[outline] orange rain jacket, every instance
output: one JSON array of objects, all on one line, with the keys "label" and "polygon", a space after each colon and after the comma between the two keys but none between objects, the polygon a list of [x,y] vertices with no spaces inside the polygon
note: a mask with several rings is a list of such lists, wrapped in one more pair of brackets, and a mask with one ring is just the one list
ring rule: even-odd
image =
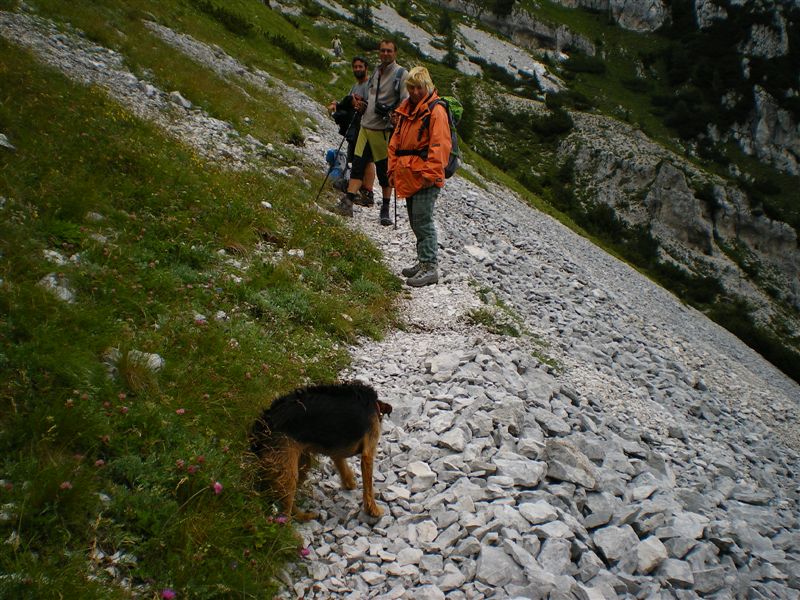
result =
[{"label": "orange rain jacket", "polygon": [[[440,188],[444,186],[445,178],[444,169],[448,162],[451,149],[451,136],[447,112],[444,106],[436,105],[432,114],[429,107],[439,96],[434,91],[414,106],[406,99],[394,110],[400,117],[390,139],[388,154],[388,172],[393,181],[398,196],[404,198],[411,197],[422,189],[434,185]],[[418,150],[428,148],[427,159],[413,155],[397,156],[397,150]],[[429,125],[419,136],[425,117],[430,115]]]}]

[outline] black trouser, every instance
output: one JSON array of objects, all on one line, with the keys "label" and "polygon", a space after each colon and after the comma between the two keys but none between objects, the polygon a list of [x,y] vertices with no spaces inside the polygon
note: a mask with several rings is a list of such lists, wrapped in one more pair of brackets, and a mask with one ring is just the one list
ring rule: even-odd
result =
[{"label": "black trouser", "polygon": [[[379,183],[384,188],[389,187],[388,170],[388,157],[379,161],[374,161],[369,141],[366,141],[362,157],[354,156],[351,172],[351,179],[363,180],[366,167],[370,162],[374,162]],[[352,147],[355,147],[355,142]]]}]

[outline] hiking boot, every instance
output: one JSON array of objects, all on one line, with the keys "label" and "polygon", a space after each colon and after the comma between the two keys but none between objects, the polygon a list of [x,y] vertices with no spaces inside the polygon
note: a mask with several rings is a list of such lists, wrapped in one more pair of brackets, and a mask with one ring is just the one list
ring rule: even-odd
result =
[{"label": "hiking boot", "polygon": [[393,224],[389,211],[391,199],[389,198],[383,198],[381,207],[380,212],[380,224],[383,226],[389,226]]},{"label": "hiking boot", "polygon": [[374,192],[361,188],[359,191],[359,195],[355,198],[354,203],[366,207],[371,207],[375,205],[374,196]]},{"label": "hiking boot", "polygon": [[421,287],[437,283],[438,281],[438,271],[436,265],[430,263],[426,263],[421,265],[420,269],[417,274],[407,279],[406,284],[413,287]]},{"label": "hiking boot", "polygon": [[417,262],[412,266],[401,269],[401,273],[404,277],[409,278],[414,276],[420,271],[421,267],[421,263]]},{"label": "hiking boot", "polygon": [[333,212],[334,212],[342,216],[349,217],[353,217],[353,200],[350,194],[344,194],[340,199],[339,203],[333,208]]}]

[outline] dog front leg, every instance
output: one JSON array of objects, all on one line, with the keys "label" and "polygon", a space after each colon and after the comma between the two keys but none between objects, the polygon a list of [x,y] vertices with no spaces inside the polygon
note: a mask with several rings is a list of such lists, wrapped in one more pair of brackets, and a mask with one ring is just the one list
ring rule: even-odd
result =
[{"label": "dog front leg", "polygon": [[314,514],[301,511],[295,506],[295,500],[298,484],[306,468],[303,464],[303,453],[299,448],[290,444],[284,451],[280,461],[281,467],[277,482],[279,497],[282,507],[287,517],[294,518],[298,521],[304,521],[314,518]]}]

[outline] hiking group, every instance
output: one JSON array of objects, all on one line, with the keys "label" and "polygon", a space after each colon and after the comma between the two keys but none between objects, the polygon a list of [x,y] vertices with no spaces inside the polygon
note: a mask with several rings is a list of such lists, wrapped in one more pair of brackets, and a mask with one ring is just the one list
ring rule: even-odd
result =
[{"label": "hiking group", "polygon": [[397,48],[393,41],[384,39],[379,44],[380,65],[369,77],[367,60],[357,56],[351,63],[356,83],[342,102],[332,102],[328,107],[340,128],[340,132],[348,142],[348,158],[352,166],[346,190],[334,210],[345,217],[353,216],[353,205],[373,206],[372,188],[376,174],[382,191],[379,220],[381,225],[391,226],[390,206],[392,191],[405,200],[409,221],[416,240],[417,262],[401,271],[408,285],[417,287],[438,283],[438,244],[434,216],[435,202],[444,184],[453,146],[452,118],[447,103],[439,98],[429,73],[425,67],[417,66],[408,71],[396,63]]}]

